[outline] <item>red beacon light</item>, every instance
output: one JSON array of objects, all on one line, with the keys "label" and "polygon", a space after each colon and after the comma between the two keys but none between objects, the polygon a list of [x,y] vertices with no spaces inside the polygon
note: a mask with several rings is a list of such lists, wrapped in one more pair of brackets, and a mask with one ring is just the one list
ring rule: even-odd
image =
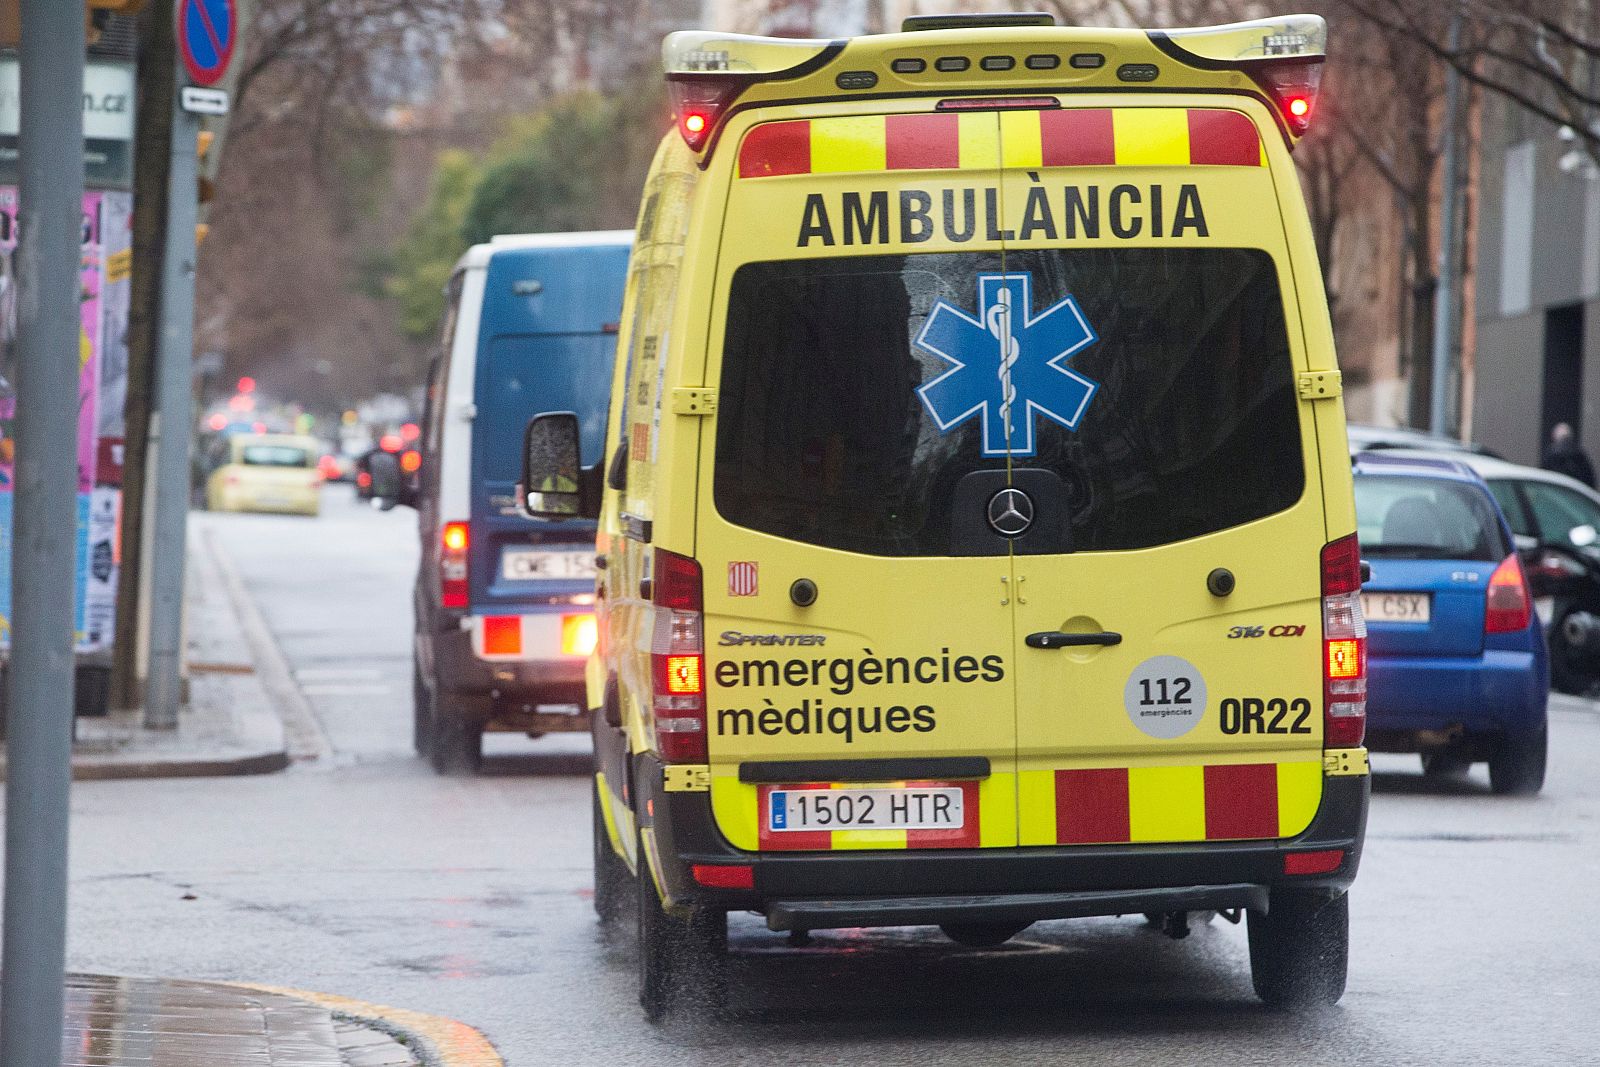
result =
[{"label": "red beacon light", "polygon": [[1248,74],[1271,100],[1293,138],[1306,135],[1314,112],[1326,49],[1326,22],[1318,15],[1292,15],[1212,27],[1174,30],[1151,35],[1166,50],[1194,57],[1197,66],[1215,67],[1218,63],[1237,68]]},{"label": "red beacon light", "polygon": [[663,65],[678,130],[691,150],[700,153],[709,143],[715,129],[739,95],[757,81],[796,75],[799,69],[827,52],[832,42],[820,40],[771,38],[700,31],[682,31],[670,34],[663,43]]}]

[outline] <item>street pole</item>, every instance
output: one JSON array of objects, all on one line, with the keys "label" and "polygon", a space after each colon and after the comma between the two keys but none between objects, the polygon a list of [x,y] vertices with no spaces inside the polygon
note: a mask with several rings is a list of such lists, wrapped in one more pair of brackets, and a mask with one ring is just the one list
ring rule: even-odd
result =
[{"label": "street pole", "polygon": [[[1430,401],[1430,429],[1434,434],[1448,435],[1453,432],[1449,424],[1450,373],[1455,344],[1454,325],[1455,296],[1459,281],[1455,254],[1459,193],[1458,136],[1461,78],[1451,62],[1446,68],[1439,238],[1435,291]],[[1455,4],[1448,34],[1448,48],[1452,58],[1459,51],[1462,23],[1461,7]]]},{"label": "street pole", "polygon": [[81,4],[30,0],[21,6],[19,240],[16,253],[19,295],[11,634],[7,734],[3,958],[0,962],[0,1062],[9,1067],[58,1067],[62,1059],[69,805],[74,676],[74,598],[80,309],[80,257],[84,183],[82,105],[85,58],[84,10]]},{"label": "street pole", "polygon": [[[182,108],[181,91],[174,91],[168,196],[158,341],[155,366],[155,403],[149,436],[155,456],[153,521],[151,526],[150,643],[145,726],[154,729],[176,729],[181,698],[182,623],[187,513],[189,507],[191,428],[193,420],[192,379],[192,341],[197,208],[197,151],[198,117]],[[187,83],[180,65],[176,85]]]}]

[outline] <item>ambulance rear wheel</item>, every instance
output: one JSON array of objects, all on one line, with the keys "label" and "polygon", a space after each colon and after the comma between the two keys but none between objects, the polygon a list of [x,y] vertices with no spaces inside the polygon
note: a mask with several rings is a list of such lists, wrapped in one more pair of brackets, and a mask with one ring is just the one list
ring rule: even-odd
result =
[{"label": "ambulance rear wheel", "polygon": [[592,789],[593,825],[593,868],[594,888],[593,905],[602,925],[612,926],[622,918],[627,898],[628,883],[632,880],[626,865],[613,849],[607,829],[602,806],[604,802],[597,780]]},{"label": "ambulance rear wheel", "polygon": [[671,1015],[698,1014],[705,1018],[722,1015],[726,999],[727,913],[703,908],[690,909],[686,915],[669,914],[664,907],[641,842],[638,854],[638,932],[639,998],[647,1021],[655,1025]]},{"label": "ambulance rear wheel", "polygon": [[1348,955],[1348,894],[1314,890],[1277,889],[1272,892],[1267,912],[1251,910],[1248,917],[1248,936],[1253,986],[1259,998],[1271,1008],[1287,1011],[1332,1006],[1342,997],[1346,983]]}]

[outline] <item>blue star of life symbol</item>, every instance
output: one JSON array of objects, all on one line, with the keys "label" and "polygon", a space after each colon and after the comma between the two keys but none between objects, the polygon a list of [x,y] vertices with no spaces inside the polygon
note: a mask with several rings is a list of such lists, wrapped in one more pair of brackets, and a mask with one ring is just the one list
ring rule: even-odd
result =
[{"label": "blue star of life symbol", "polygon": [[1037,315],[1031,315],[1031,272],[979,274],[977,318],[943,300],[936,302],[914,344],[952,364],[943,374],[918,388],[919,397],[942,432],[947,432],[975,416],[982,417],[984,456],[1034,456],[1034,414],[1075,430],[1099,384],[1064,366],[1066,360],[1098,339],[1071,295]]}]

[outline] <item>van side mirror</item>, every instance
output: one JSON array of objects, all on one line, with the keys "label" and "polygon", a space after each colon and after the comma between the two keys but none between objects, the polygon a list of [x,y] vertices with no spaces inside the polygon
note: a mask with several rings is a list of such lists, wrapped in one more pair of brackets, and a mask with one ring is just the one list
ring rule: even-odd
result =
[{"label": "van side mirror", "polygon": [[586,491],[586,482],[593,481],[592,472],[584,472],[580,460],[580,430],[577,414],[570,412],[546,412],[529,421],[524,434],[522,476],[519,493],[524,512],[532,517],[552,520],[597,517],[598,509],[590,499],[595,494]]},{"label": "van side mirror", "polygon": [[368,459],[368,472],[371,477],[370,497],[374,506],[385,512],[403,503],[407,503],[404,482],[398,457],[391,453],[378,451],[371,454]]}]

